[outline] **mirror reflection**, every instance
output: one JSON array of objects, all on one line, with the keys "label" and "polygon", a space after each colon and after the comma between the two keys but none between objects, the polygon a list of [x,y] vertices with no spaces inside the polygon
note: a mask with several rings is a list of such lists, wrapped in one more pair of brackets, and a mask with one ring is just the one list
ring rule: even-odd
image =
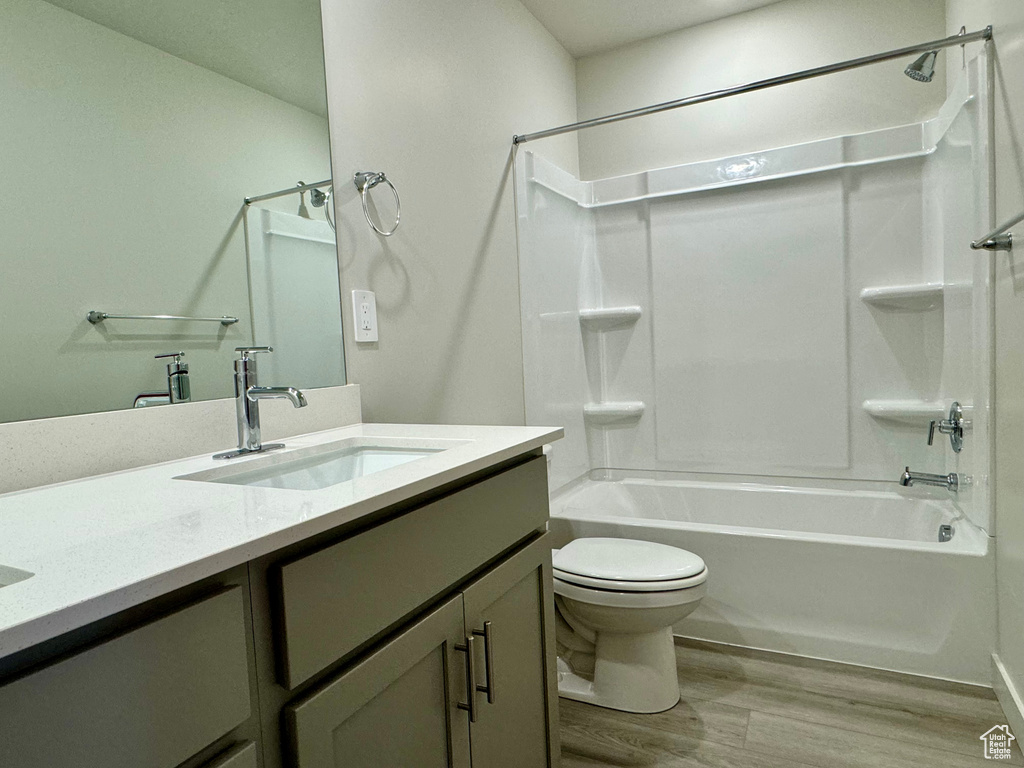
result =
[{"label": "mirror reflection", "polygon": [[274,345],[261,368],[262,381],[309,388],[344,383],[337,259],[333,228],[325,214],[333,205],[319,0],[280,0],[154,3],[137,0],[6,0],[0,8],[0,167],[4,170],[0,192],[0,317],[4,338],[0,378],[0,422],[233,396],[231,360],[238,345]]}]

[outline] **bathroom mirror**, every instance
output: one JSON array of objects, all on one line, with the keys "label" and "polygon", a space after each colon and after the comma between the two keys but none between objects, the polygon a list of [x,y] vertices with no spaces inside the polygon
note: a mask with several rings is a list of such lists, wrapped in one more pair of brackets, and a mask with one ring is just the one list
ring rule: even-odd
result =
[{"label": "bathroom mirror", "polygon": [[[233,396],[232,363],[235,346],[258,344],[276,347],[261,368],[261,383],[309,387],[344,384],[337,255],[333,231],[324,214],[332,199],[306,192],[268,196],[304,183],[329,182],[331,171],[319,0],[279,0],[155,3],[139,0],[7,0],[0,7],[0,306],[3,340],[0,367],[0,422],[120,409],[168,401],[168,359],[155,356],[183,351],[193,400]],[[120,318],[116,315],[181,317],[186,319]]]}]

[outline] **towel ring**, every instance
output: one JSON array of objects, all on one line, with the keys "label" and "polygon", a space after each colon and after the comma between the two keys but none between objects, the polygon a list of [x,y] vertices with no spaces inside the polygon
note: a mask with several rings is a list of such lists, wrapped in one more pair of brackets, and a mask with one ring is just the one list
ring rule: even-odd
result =
[{"label": "towel ring", "polygon": [[[401,213],[401,201],[396,188],[383,172],[356,172],[354,176],[354,183],[360,194],[364,215],[371,228],[380,235],[387,237],[393,235],[399,226]],[[388,231],[384,231],[373,222],[368,209],[367,202],[369,190],[382,183],[387,184],[394,195],[396,206],[396,218],[394,226]]]}]

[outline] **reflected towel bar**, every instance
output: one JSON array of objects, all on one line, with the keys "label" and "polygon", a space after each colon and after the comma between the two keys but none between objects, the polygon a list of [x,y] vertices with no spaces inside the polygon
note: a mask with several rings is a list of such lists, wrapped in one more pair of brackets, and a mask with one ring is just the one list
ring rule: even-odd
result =
[{"label": "reflected towel bar", "polygon": [[174,315],[148,315],[114,314],[92,310],[87,314],[87,318],[90,323],[97,324],[108,319],[151,320],[185,321],[218,322],[225,326],[238,323],[239,319],[233,316],[211,317],[178,316]]},{"label": "reflected towel bar", "polygon": [[1021,214],[1006,222],[987,235],[972,242],[970,247],[975,250],[1004,251],[1011,251],[1013,246],[1013,234],[1006,231],[1024,220],[1024,213]]}]

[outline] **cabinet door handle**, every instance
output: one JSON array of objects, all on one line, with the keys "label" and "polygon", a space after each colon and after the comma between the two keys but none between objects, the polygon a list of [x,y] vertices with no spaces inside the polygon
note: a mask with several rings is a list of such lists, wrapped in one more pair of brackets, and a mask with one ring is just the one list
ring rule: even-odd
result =
[{"label": "cabinet door handle", "polygon": [[495,701],[494,684],[493,649],[492,624],[490,621],[485,621],[483,630],[473,630],[472,635],[483,637],[484,641],[485,666],[486,678],[486,685],[476,685],[476,691],[487,693],[487,702],[492,705]]},{"label": "cabinet door handle", "polygon": [[476,694],[478,687],[476,682],[475,661],[475,638],[472,634],[467,636],[465,644],[458,644],[454,646],[455,650],[466,654],[466,688],[468,696],[468,704],[459,702],[457,705],[458,709],[469,712],[469,719],[471,723],[477,722]]}]

